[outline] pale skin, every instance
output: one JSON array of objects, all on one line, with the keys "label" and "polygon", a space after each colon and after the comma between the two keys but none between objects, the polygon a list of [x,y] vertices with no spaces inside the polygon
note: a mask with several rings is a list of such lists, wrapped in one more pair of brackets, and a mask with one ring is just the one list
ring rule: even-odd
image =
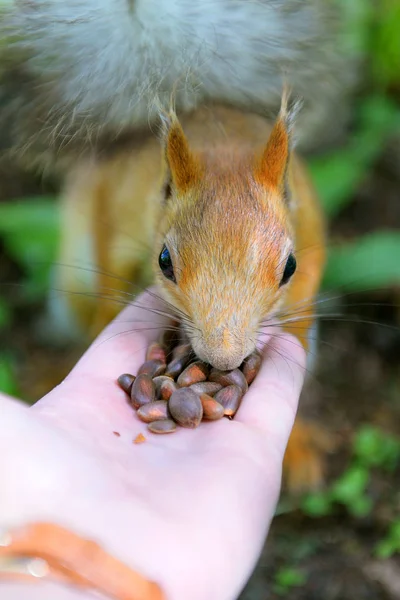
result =
[{"label": "pale skin", "polygon": [[[262,368],[247,394],[234,420],[204,423],[196,430],[182,430],[170,435],[156,436],[148,433],[144,424],[139,421],[115,381],[122,372],[135,372],[143,361],[146,345],[159,336],[159,329],[147,331],[145,327],[161,327],[167,321],[132,305],[123,311],[92,345],[63,383],[29,409],[12,398],[0,396],[0,527],[11,527],[34,521],[52,521],[100,543],[105,549],[147,577],[159,583],[169,600],[234,600],[243,588],[259,557],[279,497],[283,456],[293,423],[304,378],[305,352],[295,337],[278,332],[265,348]],[[1,583],[0,596],[12,600],[89,600],[92,594],[53,584],[9,584]],[[137,303],[162,308],[162,304],[145,294]],[[142,431],[147,442],[136,446],[132,441]],[[143,329],[127,335],[117,335],[133,327]]]}]

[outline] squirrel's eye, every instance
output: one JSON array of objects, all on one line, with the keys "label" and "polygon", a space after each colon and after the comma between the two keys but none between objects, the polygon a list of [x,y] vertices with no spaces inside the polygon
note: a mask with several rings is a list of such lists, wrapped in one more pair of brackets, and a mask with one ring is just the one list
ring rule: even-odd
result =
[{"label": "squirrel's eye", "polygon": [[281,286],[287,283],[290,279],[294,273],[297,265],[296,260],[293,254],[290,254],[288,258],[280,285]]},{"label": "squirrel's eye", "polygon": [[173,282],[177,281],[175,279],[173,267],[172,262],[169,251],[165,245],[164,245],[161,252],[159,256],[159,265],[162,272],[165,277]]}]

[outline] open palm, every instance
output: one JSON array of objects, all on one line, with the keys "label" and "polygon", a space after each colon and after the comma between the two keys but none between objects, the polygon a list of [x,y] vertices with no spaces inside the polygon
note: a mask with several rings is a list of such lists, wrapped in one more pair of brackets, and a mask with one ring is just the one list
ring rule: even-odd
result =
[{"label": "open palm", "polygon": [[[202,422],[197,430],[180,429],[172,434],[159,436],[149,433],[128,404],[125,394],[115,382],[122,372],[135,372],[143,361],[147,344],[156,337],[166,321],[157,316],[149,330],[149,315],[136,306],[130,306],[97,339],[63,383],[30,409],[7,397],[1,398],[0,447],[0,497],[1,525],[6,527],[33,521],[53,521],[99,542],[105,549],[147,577],[158,582],[168,597],[174,600],[231,600],[237,597],[254,567],[264,541],[279,495],[283,455],[293,422],[303,381],[305,357],[300,344],[288,335],[275,336],[266,349],[262,367],[233,421]],[[44,583],[28,590],[31,600],[89,599],[91,594]],[[12,600],[26,598],[27,586],[1,584],[0,596]],[[146,293],[138,299],[138,304],[158,307],[157,301]],[[141,445],[132,442],[141,431],[147,439]],[[127,331],[134,322],[136,332],[118,335]]]}]

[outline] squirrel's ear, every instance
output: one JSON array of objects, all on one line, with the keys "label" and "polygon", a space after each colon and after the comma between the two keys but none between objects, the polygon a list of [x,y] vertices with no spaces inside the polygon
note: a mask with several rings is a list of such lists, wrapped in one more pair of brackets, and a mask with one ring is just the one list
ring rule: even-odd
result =
[{"label": "squirrel's ear", "polygon": [[289,97],[289,89],[285,86],[283,91],[280,112],[270,135],[267,145],[258,160],[255,168],[254,175],[257,182],[267,188],[282,191],[284,190],[286,181],[286,175],[291,149],[291,130],[294,118],[300,107],[300,102],[296,103],[291,110],[288,109]]},{"label": "squirrel's ear", "polygon": [[164,152],[167,170],[167,174],[165,182],[166,196],[170,195],[172,187],[177,191],[183,193],[187,192],[199,182],[201,174],[201,166],[199,161],[190,149],[189,145],[181,126],[175,114],[171,112],[168,116],[163,118]]}]

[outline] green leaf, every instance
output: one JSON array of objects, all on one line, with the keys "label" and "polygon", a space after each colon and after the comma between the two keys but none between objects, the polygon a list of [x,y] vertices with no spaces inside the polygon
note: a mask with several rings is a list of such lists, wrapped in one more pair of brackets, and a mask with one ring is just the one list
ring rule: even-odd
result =
[{"label": "green leaf", "polygon": [[22,229],[31,231],[33,227],[53,228],[58,226],[58,206],[54,197],[39,196],[22,199],[16,199],[6,202],[0,204],[0,232],[16,231]]},{"label": "green leaf", "polygon": [[345,505],[349,506],[358,501],[359,497],[363,495],[368,484],[370,476],[367,468],[355,465],[350,467],[332,486],[332,496],[336,501]]},{"label": "green leaf", "polygon": [[395,554],[398,549],[397,545],[392,542],[391,540],[387,539],[385,539],[378,543],[376,547],[375,554],[380,558],[385,559],[389,558]]},{"label": "green leaf", "polygon": [[398,550],[399,552],[399,547],[390,540],[386,539],[379,542],[376,547],[375,552],[376,556],[380,558],[385,559],[389,558],[394,555]]},{"label": "green leaf", "polygon": [[372,30],[371,43],[371,55],[372,71],[373,77],[377,85],[386,88],[392,84],[396,84],[400,79],[399,75],[400,53],[400,3],[396,0],[380,0],[377,7],[374,26]]},{"label": "green leaf", "polygon": [[345,147],[310,160],[309,165],[310,172],[326,213],[331,218],[338,214],[342,208],[350,202],[359,185],[381,153],[384,144],[390,135],[400,130],[400,111],[397,105],[382,95],[368,97],[358,108],[359,121],[356,130]]},{"label": "green leaf", "polygon": [[283,567],[276,572],[275,577],[275,586],[274,588],[276,593],[283,594],[287,592],[292,588],[301,586],[305,584],[307,580],[306,575],[297,568],[289,567]]},{"label": "green leaf", "polygon": [[376,555],[381,558],[388,558],[396,553],[400,553],[400,519],[396,519],[390,526],[387,536],[377,544],[375,551]]},{"label": "green leaf", "polygon": [[16,200],[0,204],[0,233],[3,237],[6,248],[12,258],[20,264],[27,272],[26,292],[35,297],[44,293],[48,286],[51,265],[55,259],[57,251],[59,236],[59,212],[57,203],[48,198],[31,198],[21,201]]},{"label": "green leaf", "polygon": [[304,513],[310,516],[314,517],[318,517],[327,515],[331,513],[332,509],[332,503],[330,498],[328,494],[320,493],[313,493],[309,494],[303,499],[301,507]]},{"label": "green leaf", "polygon": [[9,395],[14,396],[18,396],[19,393],[18,388],[14,374],[13,366],[13,362],[11,358],[7,355],[0,355],[0,391]]},{"label": "green leaf", "polygon": [[365,171],[364,165],[356,164],[353,159],[351,151],[343,150],[342,154],[333,154],[322,159],[315,159],[309,165],[310,172],[319,195],[326,214],[331,217],[338,213],[349,201]]},{"label": "green leaf", "polygon": [[391,537],[399,542],[400,545],[400,519],[396,519],[391,525],[390,530]]},{"label": "green leaf", "polygon": [[367,496],[359,496],[352,499],[350,504],[347,505],[348,510],[354,517],[358,517],[360,518],[365,517],[370,514],[373,508],[373,503],[372,499]]},{"label": "green leaf", "polygon": [[340,41],[346,46],[341,49],[352,57],[356,54],[363,55],[367,52],[370,44],[370,26],[375,14],[374,8],[371,2],[365,2],[365,0],[336,0],[340,10],[341,19],[344,31]]},{"label": "green leaf", "polygon": [[370,425],[363,425],[356,434],[353,443],[353,448],[354,454],[364,465],[380,467],[386,470],[393,471],[397,466],[400,460],[400,440]]},{"label": "green leaf", "polygon": [[400,233],[379,231],[362,237],[353,242],[331,248],[328,254],[328,260],[324,278],[323,285],[326,289],[339,288],[343,290],[360,291],[391,286],[400,282]]},{"label": "green leaf", "polygon": [[369,464],[371,460],[375,461],[375,457],[377,452],[379,453],[380,445],[382,436],[380,431],[371,425],[363,425],[357,432],[354,438],[353,447],[354,454],[359,458]]}]

